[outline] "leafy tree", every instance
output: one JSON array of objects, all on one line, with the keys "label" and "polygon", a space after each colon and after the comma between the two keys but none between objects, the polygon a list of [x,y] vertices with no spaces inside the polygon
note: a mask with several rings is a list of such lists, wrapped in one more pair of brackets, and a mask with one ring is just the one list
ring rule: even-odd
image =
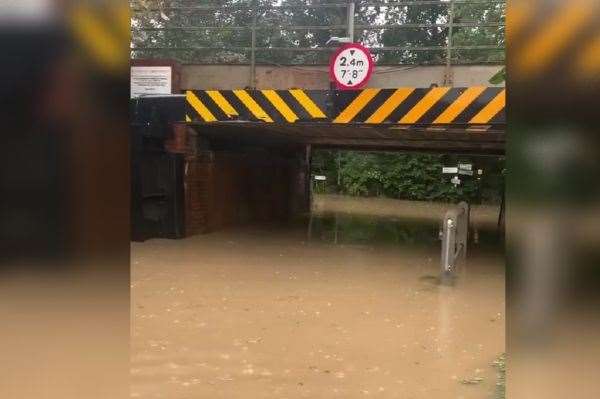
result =
[{"label": "leafy tree", "polygon": [[[505,45],[505,27],[502,25],[505,20],[505,4],[501,3],[462,3],[455,5],[455,16],[454,21],[457,23],[466,23],[477,22],[481,24],[488,24],[487,26],[471,27],[458,27],[454,28],[452,42],[454,46],[468,46],[489,45],[501,48]],[[503,62],[505,58],[504,50],[476,49],[461,49],[453,51],[453,60],[474,63],[491,62]],[[495,24],[500,24],[500,26],[495,26]]]},{"label": "leafy tree", "polygon": [[[442,27],[416,27],[414,28],[401,28],[384,30],[380,40],[383,45],[387,47],[397,46],[402,47],[436,47],[445,46],[447,37],[447,29]],[[388,7],[385,13],[385,21],[387,25],[420,24],[435,24],[444,23],[448,20],[447,11],[447,5],[428,5],[416,5]],[[416,64],[429,63],[439,63],[444,59],[445,50],[430,51],[406,50],[407,51],[389,52],[384,53],[380,60],[384,63],[412,63]]]},{"label": "leafy tree", "polygon": [[[499,202],[502,187],[504,183],[502,174],[504,162],[493,158],[478,158],[443,155],[401,153],[363,152],[346,151],[339,153],[327,150],[315,151],[313,159],[313,173],[326,175],[328,179],[325,191],[355,196],[381,196],[391,198],[427,201],[457,202],[461,200],[467,200],[471,202]],[[456,188],[450,181],[451,176],[442,174],[442,166],[455,165],[459,162],[473,163],[477,168],[483,168],[485,172],[482,180],[463,176],[463,183]],[[340,176],[340,185],[336,184],[338,172]],[[339,169],[337,159],[340,158]]]},{"label": "leafy tree", "polygon": [[[149,51],[132,51],[134,57],[172,58],[187,62],[216,63],[249,63],[249,51],[241,48],[251,46],[251,31],[247,29],[202,29],[194,27],[251,27],[256,19],[256,47],[324,47],[330,36],[344,36],[345,29],[339,28],[327,30],[309,29],[290,30],[290,26],[344,26],[346,21],[346,9],[342,7],[326,8],[304,7],[307,0],[221,0],[217,9],[200,8],[208,3],[187,0],[131,0],[132,7],[137,10],[132,19],[134,47],[156,47],[161,49]],[[373,47],[443,47],[447,44],[448,28],[442,26],[399,28],[403,24],[442,24],[449,21],[449,5],[428,3],[397,6],[382,6],[362,5],[359,0],[355,17],[355,25],[387,25],[387,29],[356,30],[356,40]],[[493,23],[504,20],[505,6],[500,3],[459,3],[454,6],[455,22],[470,22]],[[452,44],[461,46],[470,45],[504,45],[504,27],[454,27]],[[298,64],[327,63],[330,53],[325,51],[261,51],[256,52],[257,63],[289,63]],[[445,49],[429,51],[413,50],[388,51],[377,53],[378,63],[399,64],[441,63],[445,61]],[[452,57],[463,62],[477,62],[500,61],[504,59],[503,51],[487,50],[456,50]],[[319,4],[340,4],[339,0],[321,0]],[[174,50],[194,47],[211,47],[214,49],[186,50]],[[276,7],[276,5],[284,5],[293,7]]]}]

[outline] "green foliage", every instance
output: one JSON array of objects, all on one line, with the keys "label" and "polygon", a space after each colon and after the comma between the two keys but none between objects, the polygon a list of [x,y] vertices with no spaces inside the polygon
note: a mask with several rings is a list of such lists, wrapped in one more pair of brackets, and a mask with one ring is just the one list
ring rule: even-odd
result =
[{"label": "green foliage", "polygon": [[[472,4],[464,3],[455,5],[455,14],[454,23],[465,23],[476,22],[490,25],[477,27],[469,26],[454,27],[452,40],[453,46],[475,46],[488,45],[502,47],[505,45],[505,26],[494,26],[493,24],[505,22],[505,4],[499,3],[488,3],[481,2]],[[505,58],[505,50],[479,49],[461,49],[453,51],[452,56],[453,60],[472,63],[499,62],[504,62]]]},{"label": "green foliage", "polygon": [[[446,28],[438,27],[416,27],[414,28],[407,28],[389,29],[382,32],[381,39],[382,43],[388,47],[396,46],[409,47],[445,47],[448,32]],[[386,24],[434,24],[439,23],[441,19],[447,19],[448,6],[444,5],[430,5],[422,6],[389,7],[385,9],[385,16]],[[441,63],[446,55],[444,49],[435,51],[409,51],[389,52],[383,53],[380,60],[384,63],[412,63],[416,64],[429,63]]]},{"label": "green foliage", "polygon": [[506,79],[506,68],[504,67],[493,76],[489,81],[491,84],[498,85],[504,83]]},{"label": "green foliage", "polygon": [[[455,202],[462,200],[479,203],[480,199],[493,202],[499,201],[503,180],[501,174],[504,163],[491,158],[474,160],[468,157],[441,155],[403,153],[338,152],[322,150],[315,152],[313,160],[313,174],[325,174],[328,178],[326,187],[321,186],[317,192],[334,192],[355,196],[377,196],[413,200]],[[452,176],[442,174],[442,166],[454,166],[463,161],[484,168],[486,173],[480,182],[471,177],[462,177],[463,183],[456,188],[450,181]],[[337,184],[338,172],[340,184]]]},{"label": "green foliage", "polygon": [[[207,63],[247,63],[250,59],[250,51],[239,48],[251,46],[251,33],[249,29],[240,30],[236,29],[222,30],[197,28],[225,26],[251,27],[256,16],[256,47],[324,47],[330,36],[345,36],[346,12],[345,7],[323,8],[305,8],[306,0],[221,0],[219,9],[194,9],[190,7],[212,3],[201,2],[195,3],[188,0],[129,0],[135,11],[132,20],[132,42],[135,47],[156,47],[160,49],[132,51],[133,58],[172,58],[184,62]],[[449,4],[414,3],[400,6],[363,6],[357,1],[355,20],[356,26],[380,24],[390,27],[386,29],[356,29],[355,40],[372,47],[446,47],[449,29],[443,26],[422,27],[414,24],[442,24],[449,21]],[[504,21],[505,5],[500,3],[475,2],[471,3],[459,3],[454,6],[454,22],[459,23],[494,23]],[[472,27],[456,26],[453,30],[453,46],[504,45],[504,28],[495,26]],[[327,64],[331,53],[320,51],[301,52],[295,51],[263,51],[256,51],[256,62],[266,64]],[[376,53],[376,62],[380,64],[409,64],[444,63],[446,56],[445,49],[436,50],[401,50]],[[485,49],[454,50],[452,56],[453,62],[503,62],[505,51]],[[335,26],[343,28],[291,30],[289,26]],[[218,49],[172,50],[186,47],[218,47]],[[340,0],[320,0],[320,4],[332,3],[339,4]],[[289,5],[298,7],[278,8],[273,5]],[[238,7],[249,3],[255,7]],[[397,27],[411,23],[411,27]]]}]

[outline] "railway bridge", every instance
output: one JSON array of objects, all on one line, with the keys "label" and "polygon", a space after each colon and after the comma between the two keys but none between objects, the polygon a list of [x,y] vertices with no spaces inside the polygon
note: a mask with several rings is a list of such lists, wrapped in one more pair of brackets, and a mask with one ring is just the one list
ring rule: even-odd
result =
[{"label": "railway bridge", "polygon": [[506,88],[484,86],[446,87],[433,84],[428,87],[367,88],[360,90],[336,90],[297,88],[281,89],[199,89],[183,90],[178,94],[141,97],[131,101],[132,124],[132,207],[134,240],[157,236],[176,238],[214,230],[226,226],[252,221],[286,220],[309,211],[311,153],[316,148],[342,148],[346,149],[500,155],[505,152]]}]

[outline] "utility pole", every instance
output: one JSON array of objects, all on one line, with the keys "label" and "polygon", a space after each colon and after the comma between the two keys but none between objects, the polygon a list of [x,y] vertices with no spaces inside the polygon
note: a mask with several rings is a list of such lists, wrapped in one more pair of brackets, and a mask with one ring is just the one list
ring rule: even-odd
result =
[{"label": "utility pole", "polygon": [[251,53],[249,81],[249,86],[251,89],[255,89],[256,83],[256,34],[257,16],[257,12],[256,1],[252,3],[254,4],[251,31]]},{"label": "utility pole", "polygon": [[355,4],[354,0],[348,0],[347,7],[347,37],[350,38],[350,42],[354,42],[354,22],[355,8]]},{"label": "utility pole", "polygon": [[444,77],[444,86],[453,86],[452,61],[453,39],[454,20],[455,8],[455,0],[450,0],[449,6],[448,17],[448,35],[446,53],[446,63]]}]

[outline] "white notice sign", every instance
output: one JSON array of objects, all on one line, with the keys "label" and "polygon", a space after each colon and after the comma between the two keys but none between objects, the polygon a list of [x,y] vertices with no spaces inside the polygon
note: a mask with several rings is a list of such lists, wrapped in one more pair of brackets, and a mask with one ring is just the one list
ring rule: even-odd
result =
[{"label": "white notice sign", "polygon": [[442,173],[447,174],[457,174],[459,170],[457,167],[443,167],[443,169]]},{"label": "white notice sign", "polygon": [[172,94],[172,68],[168,66],[135,66],[131,68],[131,98],[134,98],[146,95],[157,95]]}]

